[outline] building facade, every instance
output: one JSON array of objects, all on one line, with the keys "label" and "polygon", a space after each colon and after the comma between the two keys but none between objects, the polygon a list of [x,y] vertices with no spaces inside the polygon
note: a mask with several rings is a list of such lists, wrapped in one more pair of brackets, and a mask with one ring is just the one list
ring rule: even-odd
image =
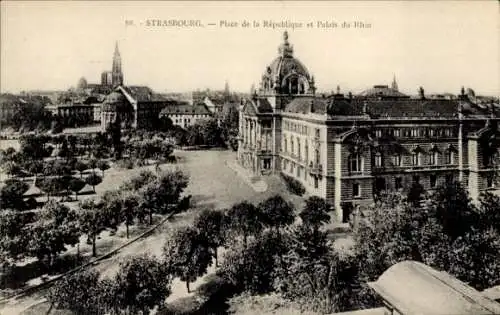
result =
[{"label": "building facade", "polygon": [[178,105],[177,101],[167,99],[153,92],[149,87],[143,86],[117,86],[113,92],[106,96],[101,109],[101,130],[107,130],[111,124],[119,122],[123,129],[149,129],[154,128],[155,123],[158,121],[160,113],[164,108]]},{"label": "building facade", "polygon": [[165,107],[160,114],[171,119],[173,124],[185,128],[194,124],[199,121],[209,119],[214,116],[207,106],[203,104],[192,105],[186,104],[180,104],[178,105]]},{"label": "building facade", "polygon": [[497,129],[498,108],[492,103],[487,106],[474,104],[464,92],[455,99],[428,99],[420,87],[418,98],[411,98],[399,92],[395,79],[391,86],[376,86],[358,96],[345,96],[339,92],[328,97],[315,95],[315,81],[304,65],[293,56],[293,49],[285,32],[283,43],[279,48],[279,55],[266,69],[261,79],[260,87],[251,98],[241,103],[240,115],[238,161],[245,167],[257,174],[286,174],[301,182],[309,194],[322,197],[335,207],[339,221],[347,222],[356,206],[373,202],[373,197],[385,190],[407,190],[415,183],[422,185],[425,190],[431,190],[446,182],[458,181],[468,187],[472,198],[477,198],[480,192],[495,188],[495,177],[498,160],[498,141],[500,134]]}]

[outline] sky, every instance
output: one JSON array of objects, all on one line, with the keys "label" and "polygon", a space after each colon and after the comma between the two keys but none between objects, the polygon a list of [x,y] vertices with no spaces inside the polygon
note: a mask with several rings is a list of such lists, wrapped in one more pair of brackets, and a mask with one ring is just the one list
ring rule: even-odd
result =
[{"label": "sky", "polygon": [[[64,90],[76,85],[80,77],[85,77],[89,83],[99,83],[101,71],[111,70],[113,51],[117,41],[121,53],[125,85],[147,85],[159,92],[182,92],[200,89],[223,89],[227,80],[232,91],[249,92],[252,84],[258,85],[265,69],[278,54],[284,31],[288,31],[294,54],[314,76],[318,90],[330,91],[339,86],[342,92],[351,91],[355,93],[377,84],[390,84],[395,75],[401,91],[415,95],[420,85],[429,93],[458,93],[461,86],[470,87],[478,94],[499,96],[500,92],[500,23],[499,5],[497,1],[440,1],[436,2],[420,1],[289,2],[283,1],[255,2],[143,2],[125,1],[97,2],[1,1],[0,58],[0,91],[16,93],[25,90]],[[148,26],[148,20],[198,20],[204,27],[192,26],[177,27],[161,26]],[[280,22],[288,21],[289,25],[264,26],[264,21]],[[319,22],[337,23],[337,27],[317,27]],[[362,22],[365,28],[355,27],[354,22]],[[243,27],[243,21],[248,21],[251,27]],[[350,28],[342,27],[344,22],[349,24]],[[133,25],[125,25],[131,20]]]}]

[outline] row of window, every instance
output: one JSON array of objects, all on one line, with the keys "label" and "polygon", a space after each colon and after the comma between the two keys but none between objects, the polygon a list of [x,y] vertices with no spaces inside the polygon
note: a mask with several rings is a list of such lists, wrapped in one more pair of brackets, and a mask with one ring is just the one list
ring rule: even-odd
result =
[{"label": "row of window", "polygon": [[[350,172],[363,172],[363,164],[364,158],[359,154],[351,154],[348,159],[348,167]],[[419,166],[424,165],[423,158],[423,154],[420,152],[413,152],[411,156],[412,166]],[[428,161],[427,165],[438,165],[441,160],[441,154],[435,151],[428,155]],[[444,164],[453,164],[455,157],[455,152],[452,150],[446,150]],[[379,152],[377,152],[374,157],[374,167],[384,167],[384,160],[382,154]],[[399,167],[403,165],[403,160],[401,154],[392,155],[392,164]]]},{"label": "row of window", "polygon": [[437,129],[433,128],[388,128],[384,129],[379,129],[375,130],[375,137],[381,137],[384,135],[388,135],[396,137],[450,137],[455,136],[455,131],[451,128],[441,128]]},{"label": "row of window", "polygon": [[191,119],[187,118],[183,119],[185,120],[181,119],[175,119],[175,123],[178,124],[182,124],[183,120],[184,122],[184,124],[189,124],[191,123]]},{"label": "row of window", "polygon": [[[288,150],[289,148],[288,143],[288,139],[285,135],[283,138],[283,151],[287,153],[296,154],[297,154],[300,160],[305,160],[307,163],[309,159],[309,149],[308,142],[306,139],[304,146],[305,151],[304,154],[304,158],[303,158],[301,150],[301,139],[297,137],[295,142],[293,137],[290,137],[290,151]],[[320,164],[320,157],[319,148],[318,146],[315,150],[315,155],[314,160],[316,164]],[[295,150],[295,143],[297,146],[296,145],[297,150]]]},{"label": "row of window", "polygon": [[[305,135],[308,135],[309,129],[307,126],[292,122],[284,121],[283,124],[283,129],[289,131]],[[314,128],[315,133],[314,134],[316,138],[319,138],[320,134],[320,129],[318,128]]]},{"label": "row of window", "polygon": [[[306,182],[308,177],[308,176],[307,172],[305,168],[299,165],[294,165],[296,164],[287,160],[282,160],[282,168],[284,171],[288,171],[289,173],[294,175],[298,178],[301,178],[301,175]],[[312,176],[314,181],[314,188],[317,189],[319,188],[319,180],[318,176]]]},{"label": "row of window", "polygon": [[[377,190],[380,191],[387,189],[386,183],[384,178],[377,178],[374,184],[374,192],[376,193]],[[358,183],[352,183],[352,197],[356,198],[357,197],[361,197],[361,185]],[[438,181],[438,176],[435,174],[430,174],[429,177],[429,182],[430,188],[436,188]],[[394,186],[396,190],[403,189],[403,177],[394,177]],[[454,179],[453,174],[445,174],[445,183],[451,183]],[[420,176],[416,175],[413,178],[413,183],[420,183]],[[491,180],[489,176],[487,186],[492,188],[494,184],[492,178]]]}]

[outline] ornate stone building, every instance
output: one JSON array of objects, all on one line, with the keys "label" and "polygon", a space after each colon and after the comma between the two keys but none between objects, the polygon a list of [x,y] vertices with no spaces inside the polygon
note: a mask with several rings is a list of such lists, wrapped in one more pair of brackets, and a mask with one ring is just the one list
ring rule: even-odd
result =
[{"label": "ornate stone building", "polygon": [[177,101],[167,99],[153,92],[149,87],[143,86],[118,86],[114,91],[107,96],[103,103],[101,111],[101,129],[106,130],[113,123],[119,122],[122,128],[127,129],[131,128],[140,129],[147,129],[154,128],[155,121],[159,118],[160,112],[166,107],[180,105]]},{"label": "ornate stone building", "polygon": [[258,174],[276,174],[280,172],[293,177],[304,185],[309,194],[323,197],[335,207],[339,220],[348,221],[352,210],[359,205],[372,202],[374,197],[383,190],[407,190],[415,183],[421,184],[425,190],[432,190],[444,182],[459,181],[469,188],[472,198],[476,198],[483,190],[494,189],[499,135],[497,121],[498,107],[492,103],[486,106],[473,103],[464,91],[455,99],[428,99],[420,87],[418,98],[411,98],[399,92],[395,78],[391,86],[376,86],[358,96],[343,96],[340,92],[328,97],[315,95],[315,83],[305,66],[293,56],[293,51],[285,31],[283,44],[279,47],[279,55],[266,69],[262,77],[260,86],[251,99],[243,101],[240,110],[240,124],[238,157],[240,164]]}]

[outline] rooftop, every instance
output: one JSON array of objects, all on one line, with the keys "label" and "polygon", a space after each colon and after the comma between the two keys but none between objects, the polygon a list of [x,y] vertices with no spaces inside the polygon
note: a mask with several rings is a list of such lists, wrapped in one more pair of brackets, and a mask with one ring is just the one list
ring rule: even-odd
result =
[{"label": "rooftop", "polygon": [[457,315],[500,314],[500,304],[488,298],[480,292],[446,273],[434,269],[422,263],[414,261],[403,261],[392,266],[379,277],[377,281],[368,283],[370,287],[378,293],[389,305],[400,313],[406,315],[414,314],[437,315]]}]

